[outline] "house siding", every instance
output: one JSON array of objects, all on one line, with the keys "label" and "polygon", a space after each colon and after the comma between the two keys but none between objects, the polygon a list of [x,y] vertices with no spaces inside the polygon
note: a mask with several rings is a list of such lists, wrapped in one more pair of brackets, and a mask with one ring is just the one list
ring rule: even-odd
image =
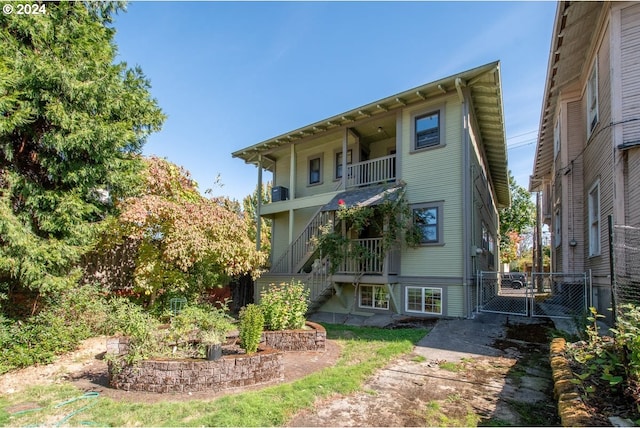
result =
[{"label": "house siding", "polygon": [[[623,90],[621,94],[622,110],[622,121],[640,118],[640,3],[621,9],[621,78]],[[623,123],[623,142],[640,141],[640,121],[636,120]]]},{"label": "house siding", "polygon": [[626,193],[625,196],[626,206],[625,208],[626,216],[625,220],[627,225],[636,227],[640,227],[640,149],[632,149],[627,151],[626,156],[627,156],[625,170]]},{"label": "house siding", "polygon": [[[610,306],[609,249],[607,223],[608,216],[613,214],[613,203],[614,193],[612,131],[608,125],[611,121],[611,88],[609,36],[609,26],[598,41],[596,52],[598,64],[598,100],[599,114],[598,123],[588,140],[584,153],[584,184],[585,194],[583,199],[585,208],[583,215],[583,221],[588,226],[588,190],[598,179],[600,184],[600,255],[590,256],[588,247],[589,237],[589,228],[585,226],[583,240],[585,247],[584,254],[585,268],[591,270],[592,278],[594,305],[601,311],[605,311]],[[582,99],[582,109],[586,112],[586,88]],[[594,58],[592,57],[585,68],[590,70]],[[583,80],[586,86],[586,76]]]},{"label": "house siding", "polygon": [[[461,276],[463,267],[462,252],[462,212],[460,190],[462,186],[462,132],[461,107],[456,97],[451,97],[432,105],[427,104],[411,109],[406,109],[402,116],[402,134],[403,138],[401,148],[403,158],[401,175],[407,183],[406,194],[411,204],[430,202],[443,201],[443,227],[444,245],[409,248],[403,251],[401,262],[401,271],[403,275],[430,276]],[[444,130],[445,146],[417,152],[411,151],[411,113],[430,107],[436,108],[444,104]]]},{"label": "house siding", "polygon": [[567,102],[567,112],[566,125],[567,131],[566,146],[568,157],[567,166],[571,169],[567,176],[568,184],[567,215],[568,213],[567,223],[568,241],[575,240],[575,247],[571,247],[570,242],[563,242],[563,248],[568,262],[565,271],[572,272],[583,272],[585,268],[583,255],[586,250],[585,245],[586,241],[582,237],[585,224],[585,220],[582,215],[585,210],[584,200],[585,196],[584,181],[584,163],[581,154],[585,144],[586,135],[585,122],[585,112],[580,101]]},{"label": "house siding", "polygon": [[[388,275],[367,274],[361,277],[342,272],[330,276],[328,281],[336,281],[335,292],[325,302],[317,301],[321,312],[367,315],[382,312],[429,316],[462,317],[469,315],[468,291],[473,281],[475,262],[483,256],[485,265],[489,265],[489,255],[476,256],[476,248],[482,248],[482,225],[486,226],[495,239],[494,266],[498,266],[497,241],[498,219],[495,191],[499,191],[500,201],[506,204],[507,181],[503,134],[495,136],[495,123],[503,123],[499,62],[484,66],[401,93],[254,145],[233,155],[272,171],[274,185],[289,188],[289,201],[275,201],[263,207],[262,215],[273,220],[272,248],[273,262],[278,261],[290,247],[291,238],[296,239],[319,207],[338,194],[344,183],[335,177],[335,154],[342,151],[345,143],[352,152],[352,163],[386,157],[392,150],[396,155],[393,170],[396,180],[402,184],[406,199],[411,206],[438,207],[440,215],[438,219],[438,242],[411,248],[405,247],[394,253],[398,261]],[[405,292],[411,285],[442,289],[442,305],[438,308],[437,298],[430,298],[425,306],[443,310],[439,314],[406,311]],[[438,110],[439,114],[439,135],[429,130],[425,144],[436,143],[430,138],[437,135],[441,140],[438,145],[414,150],[412,131],[416,117]],[[320,288],[321,269],[309,274],[279,274],[288,267],[278,264],[256,281],[256,295],[270,283],[288,282],[293,278]],[[358,288],[352,281],[361,280],[360,286],[386,284],[390,293],[389,310],[359,307]],[[309,161],[317,156],[321,158],[320,183],[309,185]],[[480,130],[492,134],[488,161]],[[362,169],[370,165],[382,165],[382,160],[357,166]],[[366,171],[358,179],[371,178]],[[478,122],[472,115],[480,113]],[[480,100],[475,107],[473,100]]]},{"label": "house siding", "polygon": [[[635,119],[640,119],[640,4],[634,4],[621,10],[621,78],[623,91],[621,95],[623,128],[622,137],[622,143],[635,142],[640,142],[640,121]],[[634,226],[640,226],[640,148],[634,148],[625,151],[623,155],[624,161],[624,167],[623,176],[625,188],[625,223]]]},{"label": "house siding", "polygon": [[[333,180],[333,154],[335,149],[341,147],[341,142],[336,141],[335,143],[327,144],[320,146],[302,146],[297,150],[296,159],[296,197],[302,197],[309,196],[320,193],[324,193],[336,190],[337,185]],[[309,159],[319,156],[321,160],[321,184],[309,185]]]},{"label": "house siding", "polygon": [[288,232],[288,213],[282,213],[274,216],[272,223],[272,244],[271,253],[273,258],[272,260],[272,264],[276,262],[284,252],[289,245],[288,238],[289,233]]},{"label": "house siding", "polygon": [[[469,135],[469,147],[465,148],[469,151],[470,173],[469,178],[470,182],[465,184],[471,188],[470,195],[471,200],[466,207],[471,210],[470,223],[467,237],[463,238],[467,243],[471,258],[467,275],[472,276],[466,280],[468,284],[474,282],[477,271],[496,271],[500,269],[499,246],[499,217],[495,198],[491,188],[489,168],[484,157],[484,147],[475,121],[470,118]],[[483,248],[483,227],[485,227],[494,239],[494,245],[493,254]],[[482,249],[481,254],[476,253],[476,249]]]}]

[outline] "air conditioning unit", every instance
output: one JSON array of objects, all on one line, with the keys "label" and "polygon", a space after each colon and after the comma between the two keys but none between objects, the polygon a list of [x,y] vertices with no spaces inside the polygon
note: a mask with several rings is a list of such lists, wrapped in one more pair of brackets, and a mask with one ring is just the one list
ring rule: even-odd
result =
[{"label": "air conditioning unit", "polygon": [[274,202],[288,200],[289,197],[288,192],[288,188],[281,186],[274,186],[273,188],[272,186],[271,197],[271,201]]}]

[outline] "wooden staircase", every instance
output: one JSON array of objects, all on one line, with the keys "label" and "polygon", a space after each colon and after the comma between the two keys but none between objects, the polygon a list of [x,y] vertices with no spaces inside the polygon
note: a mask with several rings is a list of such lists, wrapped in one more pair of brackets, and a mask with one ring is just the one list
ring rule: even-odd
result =
[{"label": "wooden staircase", "polygon": [[322,228],[330,224],[335,224],[335,212],[331,211],[323,211],[321,206],[307,224],[303,230],[271,267],[271,273],[300,273],[310,262],[312,257],[316,251],[315,241],[320,235]]}]

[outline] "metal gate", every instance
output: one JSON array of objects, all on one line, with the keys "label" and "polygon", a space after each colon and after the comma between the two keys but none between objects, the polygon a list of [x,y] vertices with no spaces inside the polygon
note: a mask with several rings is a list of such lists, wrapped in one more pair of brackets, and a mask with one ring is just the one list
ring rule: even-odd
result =
[{"label": "metal gate", "polygon": [[581,315],[587,311],[590,304],[591,288],[591,282],[590,273],[571,274],[559,273],[535,273],[529,278],[512,276],[495,272],[479,272],[477,288],[477,311],[525,316],[540,317],[571,318]]}]

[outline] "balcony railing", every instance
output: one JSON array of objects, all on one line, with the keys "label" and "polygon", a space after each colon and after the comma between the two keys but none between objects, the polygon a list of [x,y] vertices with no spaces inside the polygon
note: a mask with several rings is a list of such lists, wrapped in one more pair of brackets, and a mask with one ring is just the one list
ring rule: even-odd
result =
[{"label": "balcony railing", "polygon": [[349,165],[347,165],[347,172],[346,187],[348,188],[388,182],[396,180],[396,154],[390,155]]},{"label": "balcony railing", "polygon": [[320,235],[322,227],[336,220],[334,213],[319,210],[311,219],[300,234],[277,260],[273,264],[271,268],[271,273],[297,273],[315,250],[315,239]]},{"label": "balcony railing", "polygon": [[359,256],[345,259],[338,270],[340,273],[353,274],[363,273],[370,274],[382,274],[384,271],[384,257],[382,245],[382,238],[370,238],[366,239],[358,239],[350,241],[350,254],[359,254]]}]

